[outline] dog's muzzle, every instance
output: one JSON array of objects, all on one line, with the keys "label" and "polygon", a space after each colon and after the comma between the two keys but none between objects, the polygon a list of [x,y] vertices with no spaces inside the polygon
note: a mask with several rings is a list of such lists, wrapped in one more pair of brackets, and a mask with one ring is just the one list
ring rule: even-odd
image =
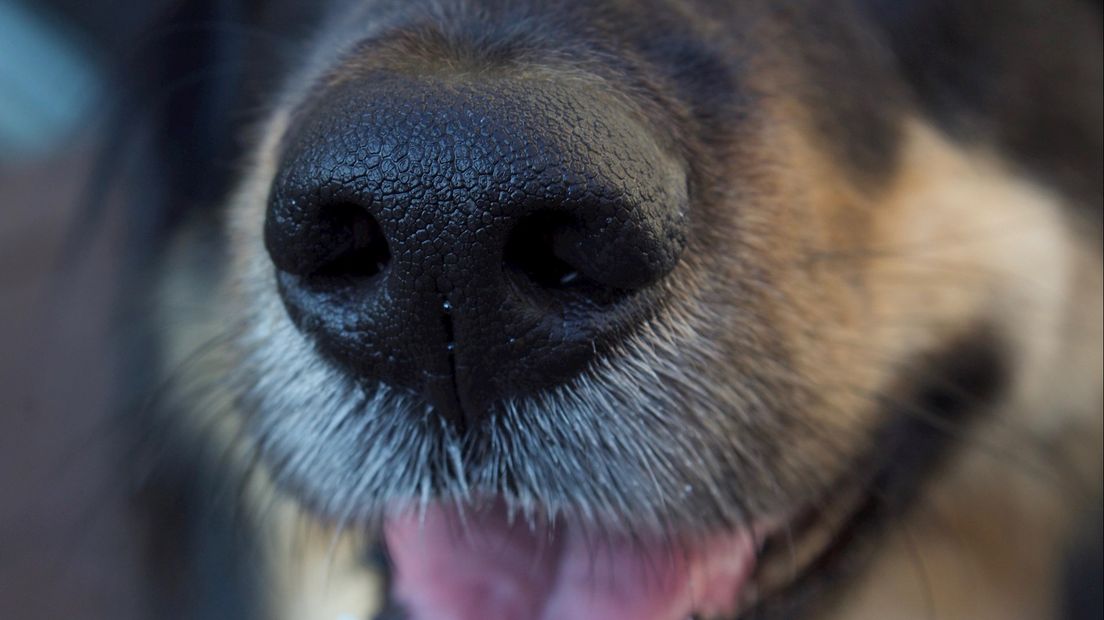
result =
[{"label": "dog's muzzle", "polygon": [[417,394],[436,411],[454,421],[471,424],[506,400],[526,397],[569,381],[663,303],[662,279],[675,267],[687,240],[687,171],[641,113],[598,81],[483,74],[404,73],[379,71],[339,81],[319,90],[297,109],[283,144],[280,167],[271,190],[264,233],[283,299],[293,321],[332,360],[358,378]]}]

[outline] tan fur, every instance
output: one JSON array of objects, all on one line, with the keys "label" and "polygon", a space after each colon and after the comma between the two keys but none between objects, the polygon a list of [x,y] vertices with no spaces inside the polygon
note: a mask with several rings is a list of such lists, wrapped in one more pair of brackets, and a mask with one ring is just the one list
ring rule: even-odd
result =
[{"label": "tan fur", "polygon": [[370,619],[377,612],[383,595],[381,577],[364,562],[367,546],[361,534],[336,531],[334,527],[324,527],[315,522],[289,499],[285,498],[265,520],[268,524],[263,533],[268,542],[265,546],[273,586],[270,601],[271,618],[275,620],[299,620],[303,619],[336,620]]},{"label": "tan fur", "polygon": [[[1101,485],[1103,294],[1100,249],[1076,225],[1058,194],[1019,176],[993,153],[957,145],[920,120],[906,122],[898,174],[884,187],[869,193],[848,183],[848,176],[805,136],[799,114],[778,105],[782,118],[756,148],[765,153],[782,153],[778,210],[743,218],[768,238],[762,262],[773,266],[782,301],[768,310],[790,345],[801,375],[825,388],[819,404],[803,414],[821,433],[795,436],[794,451],[834,468],[840,443],[857,442],[877,423],[870,395],[889,392],[896,375],[915,353],[934,349],[982,321],[994,325],[1007,340],[1012,367],[1011,392],[960,443],[957,456],[928,485],[909,520],[892,525],[875,562],[833,618],[1047,618],[1055,614],[1057,574],[1071,531]],[[814,555],[820,543],[814,536],[794,549],[788,566],[767,567],[766,583],[782,580]],[[820,533],[831,537],[830,522]]]},{"label": "tan fur", "polygon": [[1101,472],[1101,420],[1102,282],[1100,254],[1080,244],[1058,196],[1015,176],[991,154],[966,152],[918,123],[909,128],[902,171],[880,208],[886,210],[870,279],[882,317],[913,317],[913,327],[882,323],[888,341],[907,349],[915,338],[936,337],[944,329],[955,329],[955,318],[979,314],[997,320],[1010,339],[1016,364],[1012,393],[964,440],[956,458],[929,483],[918,508],[904,521],[889,528],[892,533],[857,589],[833,618],[1037,619],[1051,617],[1056,607],[1057,568],[1077,518],[1099,488]]}]

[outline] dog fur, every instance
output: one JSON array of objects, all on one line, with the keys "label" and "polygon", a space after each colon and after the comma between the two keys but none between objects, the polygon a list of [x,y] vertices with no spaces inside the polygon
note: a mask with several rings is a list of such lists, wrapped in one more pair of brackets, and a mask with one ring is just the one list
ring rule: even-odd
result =
[{"label": "dog fur", "polygon": [[[1065,555],[1099,507],[1101,489],[1104,284],[1101,255],[1101,20],[1098,8],[1077,2],[652,2],[439,2],[185,3],[136,75],[134,105],[151,113],[150,153],[135,178],[135,281],[152,309],[135,357],[134,390],[166,386],[136,422],[146,473],[137,502],[148,519],[156,617],[369,618],[388,611],[386,562],[377,562],[374,529],[389,502],[417,503],[425,491],[460,500],[503,493],[521,512],[616,532],[699,532],[746,522],[750,516],[814,505],[817,522],[759,566],[757,614],[772,618],[1061,618]],[[404,423],[411,401],[383,390],[368,394],[321,356],[286,316],[262,239],[265,209],[287,134],[306,100],[379,69],[417,71],[428,66],[455,73],[478,89],[496,81],[609,93],[691,169],[691,234],[681,262],[663,282],[666,301],[648,320],[568,385],[507,404],[482,437]],[[489,437],[509,437],[519,448],[490,462],[465,456]],[[552,455],[533,425],[572,420]],[[595,462],[621,477],[619,489],[596,484]],[[510,489],[493,473],[497,467],[519,476]],[[406,444],[364,440],[402,436]],[[616,428],[616,446],[599,440]]]}]

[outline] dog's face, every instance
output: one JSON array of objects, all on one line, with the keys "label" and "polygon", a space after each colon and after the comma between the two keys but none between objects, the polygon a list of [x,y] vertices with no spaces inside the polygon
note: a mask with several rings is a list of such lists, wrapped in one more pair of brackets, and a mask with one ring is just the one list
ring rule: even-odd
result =
[{"label": "dog's face", "polygon": [[1068,224],[1055,195],[1014,177],[991,149],[950,140],[920,108],[872,15],[848,3],[545,2],[333,2],[311,10],[312,28],[284,28],[284,55],[261,60],[255,105],[266,110],[246,138],[248,163],[222,217],[227,260],[207,285],[225,367],[218,390],[276,486],[322,520],[382,529],[397,574],[395,595],[419,618],[679,618],[733,614],[781,598],[866,521],[906,496],[972,419],[994,410],[1035,355],[1029,332],[1049,329],[1067,294],[1044,283],[1079,275]]}]

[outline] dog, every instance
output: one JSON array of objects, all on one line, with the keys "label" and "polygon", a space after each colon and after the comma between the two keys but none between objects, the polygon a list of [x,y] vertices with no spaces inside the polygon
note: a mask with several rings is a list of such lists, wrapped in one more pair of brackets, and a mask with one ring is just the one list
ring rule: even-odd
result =
[{"label": "dog", "polygon": [[143,135],[128,173],[131,271],[123,304],[141,310],[128,344],[128,393],[143,403],[132,421],[137,448],[126,453],[149,566],[152,618],[683,620],[687,618],[1027,619],[1077,617],[1068,554],[1098,548],[1102,458],[1102,41],[1100,6],[1077,1],[797,0],[372,0],[328,2],[198,0],[179,3],[147,37],[129,68],[119,132]]}]

